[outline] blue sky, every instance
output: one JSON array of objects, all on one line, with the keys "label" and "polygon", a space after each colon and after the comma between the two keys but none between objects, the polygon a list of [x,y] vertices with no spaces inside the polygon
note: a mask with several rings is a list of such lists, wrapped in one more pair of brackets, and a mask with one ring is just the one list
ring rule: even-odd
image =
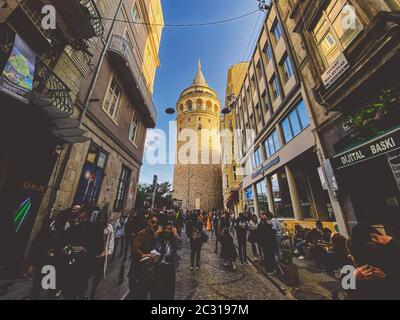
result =
[{"label": "blue sky", "polygon": [[[258,35],[263,17],[259,12],[239,20],[215,26],[180,28],[174,27],[164,27],[160,50],[161,68],[157,70],[155,82],[154,101],[158,111],[157,128],[163,130],[168,134],[169,121],[175,120],[175,115],[167,115],[164,110],[168,107],[175,107],[177,101],[181,92],[190,85],[196,72],[198,58],[202,60],[202,68],[209,85],[218,92],[221,104],[224,100],[228,68],[234,64],[250,57],[250,49],[245,55],[245,51],[257,20],[256,37]],[[162,0],[165,24],[195,23],[222,20],[242,15],[257,9],[257,0]],[[173,179],[173,165],[151,165],[146,160],[146,149],[141,171],[140,182],[151,183],[153,174],[158,174],[160,182],[168,181],[172,183]],[[148,141],[154,140],[154,135],[149,132]],[[251,45],[255,43],[254,36]]]}]

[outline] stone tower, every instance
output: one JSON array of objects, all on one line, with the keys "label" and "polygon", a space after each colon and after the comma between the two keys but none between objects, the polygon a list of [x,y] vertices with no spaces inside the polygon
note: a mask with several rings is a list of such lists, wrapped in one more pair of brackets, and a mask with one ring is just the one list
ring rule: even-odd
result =
[{"label": "stone tower", "polygon": [[219,130],[220,122],[220,103],[216,92],[208,86],[202,71],[200,60],[197,72],[191,86],[182,92],[176,106],[177,110],[177,142],[176,163],[174,169],[174,198],[182,201],[182,210],[192,210],[196,209],[205,210],[210,210],[222,208],[222,178],[220,154],[221,150]]}]

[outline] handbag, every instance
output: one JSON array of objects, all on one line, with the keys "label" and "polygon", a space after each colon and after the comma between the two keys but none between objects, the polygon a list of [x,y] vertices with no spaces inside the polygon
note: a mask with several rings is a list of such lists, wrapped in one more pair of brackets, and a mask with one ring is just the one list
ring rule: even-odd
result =
[{"label": "handbag", "polygon": [[203,243],[207,243],[209,239],[209,237],[204,231],[202,232],[201,233],[201,239]]}]

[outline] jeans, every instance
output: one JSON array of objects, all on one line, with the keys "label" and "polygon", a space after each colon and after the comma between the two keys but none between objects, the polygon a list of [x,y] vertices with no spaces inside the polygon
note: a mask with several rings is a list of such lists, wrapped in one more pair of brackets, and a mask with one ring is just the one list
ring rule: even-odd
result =
[{"label": "jeans", "polygon": [[124,252],[125,246],[126,245],[126,241],[125,236],[121,236],[123,237],[115,238],[115,242],[114,251],[112,257],[112,259],[114,259],[117,249],[118,245],[121,244],[120,249],[119,257],[121,258]]},{"label": "jeans", "polygon": [[302,241],[303,242],[300,242],[295,245],[298,252],[299,252],[300,256],[301,256],[305,257],[306,255],[305,249],[304,249],[306,246],[306,242]]},{"label": "jeans", "polygon": [[201,246],[201,243],[197,242],[191,241],[191,267],[197,266],[195,267],[200,267]]},{"label": "jeans", "polygon": [[278,234],[276,235],[277,247],[277,255],[279,259],[281,256],[281,243],[285,238],[286,237],[282,234]]},{"label": "jeans", "polygon": [[238,239],[239,257],[240,260],[242,264],[247,262],[247,242],[245,238],[243,239]]},{"label": "jeans", "polygon": [[[262,256],[262,251],[260,245],[256,243],[251,243],[251,245],[253,256],[258,257],[258,256]],[[257,248],[258,246],[258,250]]]}]

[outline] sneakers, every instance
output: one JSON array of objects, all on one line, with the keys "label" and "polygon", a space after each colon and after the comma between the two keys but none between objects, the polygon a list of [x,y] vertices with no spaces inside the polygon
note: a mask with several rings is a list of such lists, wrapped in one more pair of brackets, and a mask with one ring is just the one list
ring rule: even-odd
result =
[{"label": "sneakers", "polygon": [[191,265],[190,270],[194,270],[194,267],[192,266]]},{"label": "sneakers", "polygon": [[195,267],[195,270],[199,270],[200,269],[197,265],[197,267]]},{"label": "sneakers", "polygon": [[228,265],[228,264],[225,260],[224,265],[226,268]]},{"label": "sneakers", "polygon": [[300,260],[304,260],[306,258],[303,256],[299,256],[298,259]]},{"label": "sneakers", "polygon": [[235,262],[232,262],[232,270],[234,270],[234,272],[237,268],[237,266]]},{"label": "sneakers", "polygon": [[244,264],[247,266],[251,266],[252,264],[250,262],[246,261]]}]

